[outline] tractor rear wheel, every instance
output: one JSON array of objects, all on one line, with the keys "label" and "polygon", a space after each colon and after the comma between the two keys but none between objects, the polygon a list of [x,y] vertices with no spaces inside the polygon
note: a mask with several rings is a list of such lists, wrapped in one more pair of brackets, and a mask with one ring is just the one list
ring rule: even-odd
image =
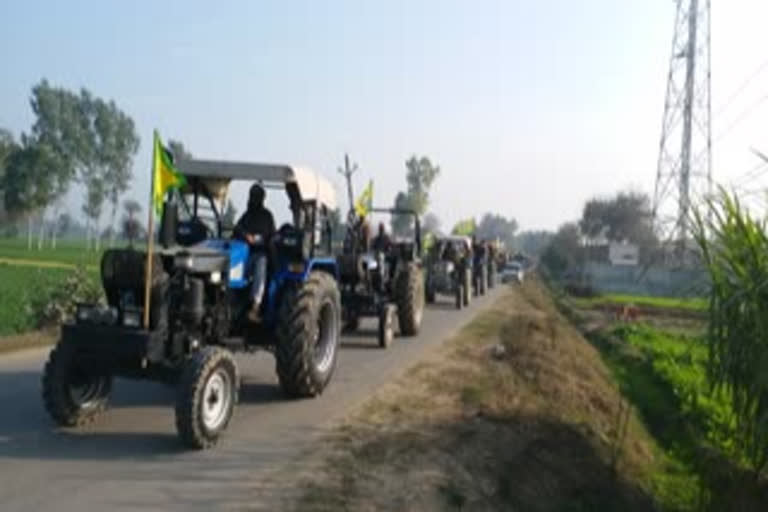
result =
[{"label": "tractor rear wheel", "polygon": [[423,274],[421,268],[416,264],[412,262],[406,264],[405,268],[397,275],[395,286],[395,300],[397,305],[398,321],[401,334],[407,336],[414,336],[418,334],[422,321],[425,297]]},{"label": "tractor rear wheel", "polygon": [[393,340],[394,336],[395,308],[393,305],[388,304],[383,306],[379,314],[378,337],[379,347],[386,348],[390,346]]},{"label": "tractor rear wheel", "polygon": [[91,422],[106,409],[111,390],[112,380],[110,376],[99,376],[89,375],[77,367],[75,348],[65,343],[59,343],[51,351],[42,376],[42,392],[44,405],[46,410],[56,423],[62,426],[79,426]]},{"label": "tractor rear wheel", "polygon": [[488,271],[488,289],[492,289],[495,287],[497,275],[495,262],[489,262]]},{"label": "tractor rear wheel", "polygon": [[294,397],[313,397],[319,395],[330,381],[337,363],[340,340],[341,308],[339,289],[336,282],[330,274],[320,271],[312,271],[304,283],[289,283],[281,299],[278,315],[276,358],[276,369],[281,386],[288,395]]},{"label": "tractor rear wheel", "polygon": [[473,284],[473,280],[472,271],[470,267],[465,270],[464,282],[463,287],[463,304],[465,307],[469,306],[471,302]]},{"label": "tractor rear wheel", "polygon": [[239,392],[239,378],[236,364],[232,352],[219,347],[207,346],[195,353],[184,363],[178,383],[175,410],[177,433],[185,446],[195,449],[204,449],[215,445],[221,435],[226,429],[233,415]]}]

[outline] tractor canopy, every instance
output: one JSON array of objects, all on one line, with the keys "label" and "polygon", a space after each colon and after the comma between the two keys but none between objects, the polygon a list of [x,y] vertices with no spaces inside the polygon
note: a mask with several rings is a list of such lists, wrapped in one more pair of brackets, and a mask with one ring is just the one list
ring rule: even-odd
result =
[{"label": "tractor canopy", "polygon": [[187,180],[187,184],[181,193],[191,193],[197,184],[202,185],[214,200],[222,201],[226,198],[230,182],[234,180],[244,180],[258,182],[268,188],[280,188],[284,187],[292,203],[299,204],[311,201],[332,210],[337,206],[335,189],[329,181],[314,171],[305,167],[277,164],[273,164],[189,159],[179,161],[177,167]]}]

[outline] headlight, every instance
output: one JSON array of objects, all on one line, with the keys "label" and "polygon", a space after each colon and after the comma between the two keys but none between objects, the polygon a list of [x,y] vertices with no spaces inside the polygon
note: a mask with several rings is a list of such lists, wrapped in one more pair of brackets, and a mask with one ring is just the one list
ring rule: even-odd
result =
[{"label": "headlight", "polygon": [[219,284],[221,281],[221,272],[217,271],[213,271],[210,275],[210,282],[213,284]]},{"label": "headlight", "polygon": [[193,268],[194,264],[194,260],[192,256],[188,254],[181,254],[175,256],[174,261],[174,267],[182,269],[189,269]]},{"label": "headlight", "polygon": [[139,327],[141,319],[140,318],[140,310],[123,310],[123,320],[122,322],[124,326],[129,327]]},{"label": "headlight", "polygon": [[454,266],[452,262],[447,262],[446,265],[446,272],[449,273],[453,272],[454,268]]},{"label": "headlight", "polygon": [[76,318],[78,322],[99,324],[114,325],[117,321],[117,310],[113,308],[107,307],[87,305],[78,305],[76,311]]}]

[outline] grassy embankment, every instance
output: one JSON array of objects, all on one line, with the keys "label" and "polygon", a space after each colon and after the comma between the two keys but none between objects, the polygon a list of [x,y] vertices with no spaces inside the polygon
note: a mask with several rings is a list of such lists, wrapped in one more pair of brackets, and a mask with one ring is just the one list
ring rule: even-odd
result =
[{"label": "grassy embankment", "polygon": [[[276,477],[279,482],[302,481],[292,488],[304,489],[295,506],[299,510],[523,510],[530,511],[653,510],[649,476],[655,461],[654,449],[642,425],[630,412],[600,355],[556,309],[544,287],[534,278],[522,286],[507,287],[500,298],[444,346],[367,401],[331,436],[318,457],[303,458],[298,477],[290,467],[290,477]],[[307,460],[319,460],[317,468]]]}]

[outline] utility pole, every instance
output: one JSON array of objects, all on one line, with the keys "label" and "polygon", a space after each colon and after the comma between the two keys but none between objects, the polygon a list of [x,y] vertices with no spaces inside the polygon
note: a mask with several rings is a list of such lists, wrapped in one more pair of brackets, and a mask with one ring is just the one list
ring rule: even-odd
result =
[{"label": "utility pole", "polygon": [[676,19],[668,74],[653,204],[653,214],[654,228],[663,241],[675,241],[678,262],[684,261],[690,234],[690,216],[692,202],[711,194],[712,186],[711,141],[711,115],[710,0],[676,0]]},{"label": "utility pole", "polygon": [[358,165],[355,163],[351,165],[348,154],[345,154],[344,159],[344,168],[337,168],[338,172],[344,176],[346,181],[347,187],[348,197],[350,212],[354,210],[354,198],[352,182],[352,176],[358,169]]}]

